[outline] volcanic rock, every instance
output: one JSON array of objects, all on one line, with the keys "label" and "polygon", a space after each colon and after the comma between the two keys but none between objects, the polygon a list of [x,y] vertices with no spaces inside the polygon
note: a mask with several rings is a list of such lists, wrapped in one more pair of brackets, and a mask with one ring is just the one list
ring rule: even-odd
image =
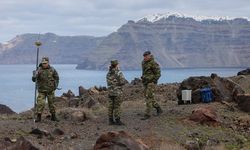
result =
[{"label": "volcanic rock", "polygon": [[15,144],[8,142],[10,141],[2,141],[0,144],[0,149],[5,150],[40,150],[36,147],[29,141],[22,136],[21,137],[17,139],[16,143],[13,143]]},{"label": "volcanic rock", "polygon": [[86,120],[87,119],[86,114],[84,111],[84,109],[78,108],[64,108],[58,111],[58,115],[63,119],[70,121],[78,122],[82,122]]},{"label": "volcanic rock", "polygon": [[189,119],[195,122],[197,122],[203,124],[212,125],[216,125],[219,121],[217,114],[214,108],[210,107],[201,107],[194,109],[192,112],[191,117],[190,115]]},{"label": "volcanic rock", "polygon": [[246,112],[250,112],[250,94],[247,94],[243,95],[238,95],[237,98],[238,105],[240,109]]},{"label": "volcanic rock", "polygon": [[136,140],[126,133],[127,132],[121,131],[117,132],[113,131],[111,132],[105,133],[103,134],[98,138],[94,147],[94,150],[108,150],[112,149],[117,150],[115,149],[124,150],[147,150],[149,149],[148,146],[147,146],[141,142]]},{"label": "volcanic rock", "polygon": [[63,93],[62,97],[63,96],[68,98],[75,97],[75,94],[70,90],[69,89],[67,93]]},{"label": "volcanic rock", "polygon": [[177,92],[178,102],[179,104],[183,104],[182,98],[181,95],[182,90],[192,90],[192,103],[197,103],[201,102],[201,94],[200,90],[207,87],[211,88],[213,101],[232,101],[236,100],[236,96],[239,94],[243,94],[245,93],[241,86],[232,80],[231,79],[223,78],[220,77],[215,74],[212,74],[211,77],[199,76],[201,77],[191,77],[183,81],[180,86]]},{"label": "volcanic rock", "polygon": [[238,77],[240,75],[250,75],[250,68],[243,70],[237,73]]}]

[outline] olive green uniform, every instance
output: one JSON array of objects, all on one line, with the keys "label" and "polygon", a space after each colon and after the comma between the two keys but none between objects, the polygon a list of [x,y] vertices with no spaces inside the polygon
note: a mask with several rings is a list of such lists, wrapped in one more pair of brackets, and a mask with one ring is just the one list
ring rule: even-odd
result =
[{"label": "olive green uniform", "polygon": [[121,71],[117,68],[110,68],[108,73],[107,74],[106,78],[109,91],[109,98],[108,114],[109,118],[120,119],[121,109],[120,107],[122,102],[121,96],[122,92],[122,86],[126,84],[127,82],[127,81],[124,77],[124,76]]},{"label": "olive green uniform", "polygon": [[32,77],[32,81],[34,82],[37,80],[38,91],[38,95],[36,105],[36,114],[42,114],[43,111],[45,106],[46,100],[47,97],[49,109],[51,114],[55,114],[56,110],[55,109],[54,101],[55,97],[55,91],[59,83],[59,77],[57,72],[53,67],[49,66],[50,67],[46,68],[39,67],[37,73],[36,77]]},{"label": "olive green uniform", "polygon": [[159,78],[160,78],[161,74],[161,71],[159,66],[157,62],[156,63],[153,56],[151,56],[151,58],[147,61],[143,60],[142,63],[142,80],[144,87],[144,95],[146,99],[146,108],[145,115],[151,116],[150,115],[151,111],[153,107],[157,109],[158,108],[160,108],[159,104],[156,102],[154,92],[155,94],[155,88]]}]

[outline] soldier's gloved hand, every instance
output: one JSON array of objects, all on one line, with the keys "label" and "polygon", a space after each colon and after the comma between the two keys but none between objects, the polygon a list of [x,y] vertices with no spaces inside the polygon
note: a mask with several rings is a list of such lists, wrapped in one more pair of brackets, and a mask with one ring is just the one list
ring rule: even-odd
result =
[{"label": "soldier's gloved hand", "polygon": [[33,70],[32,81],[35,82],[36,80],[36,79],[38,72],[37,70]]},{"label": "soldier's gloved hand", "polygon": [[38,74],[38,70],[33,70],[33,77],[36,77]]},{"label": "soldier's gloved hand", "polygon": [[36,70],[33,70],[33,76],[31,77],[35,77],[36,75]]}]

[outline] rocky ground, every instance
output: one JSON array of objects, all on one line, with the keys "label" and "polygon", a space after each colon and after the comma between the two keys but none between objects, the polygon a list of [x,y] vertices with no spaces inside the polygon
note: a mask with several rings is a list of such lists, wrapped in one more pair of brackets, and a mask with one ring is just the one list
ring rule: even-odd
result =
[{"label": "rocky ground", "polygon": [[[20,137],[24,137],[28,141],[35,147],[39,149],[64,150],[93,149],[98,138],[104,133],[111,131],[124,131],[130,135],[135,139],[137,139],[149,147],[149,149],[169,150],[190,149],[250,149],[250,117],[249,112],[244,112],[240,110],[237,102],[233,101],[218,101],[206,104],[202,103],[182,105],[178,105],[177,94],[180,87],[180,83],[158,85],[156,94],[156,98],[162,106],[164,113],[159,116],[154,116],[150,119],[145,121],[139,120],[143,115],[145,108],[143,97],[142,86],[139,80],[136,80],[124,87],[124,91],[122,109],[122,121],[127,125],[123,126],[112,126],[108,125],[107,114],[107,92],[105,87],[96,87],[89,89],[79,88],[79,93],[72,94],[70,91],[62,96],[57,98],[56,102],[60,122],[53,122],[49,120],[49,114],[47,110],[43,115],[43,121],[40,123],[34,123],[32,117],[32,110],[17,114],[2,114],[0,122],[0,137],[1,141],[0,148],[3,149],[10,145],[17,145]],[[238,84],[248,94],[250,87],[250,76],[236,76],[236,77],[227,78]]]}]

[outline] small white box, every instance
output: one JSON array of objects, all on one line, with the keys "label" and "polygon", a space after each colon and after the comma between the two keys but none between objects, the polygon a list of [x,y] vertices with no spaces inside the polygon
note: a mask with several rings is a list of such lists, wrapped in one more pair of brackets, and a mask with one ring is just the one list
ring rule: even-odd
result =
[{"label": "small white box", "polygon": [[192,100],[191,102],[191,96],[192,90],[182,90],[182,99],[184,103],[188,102],[188,100],[191,104]]}]

